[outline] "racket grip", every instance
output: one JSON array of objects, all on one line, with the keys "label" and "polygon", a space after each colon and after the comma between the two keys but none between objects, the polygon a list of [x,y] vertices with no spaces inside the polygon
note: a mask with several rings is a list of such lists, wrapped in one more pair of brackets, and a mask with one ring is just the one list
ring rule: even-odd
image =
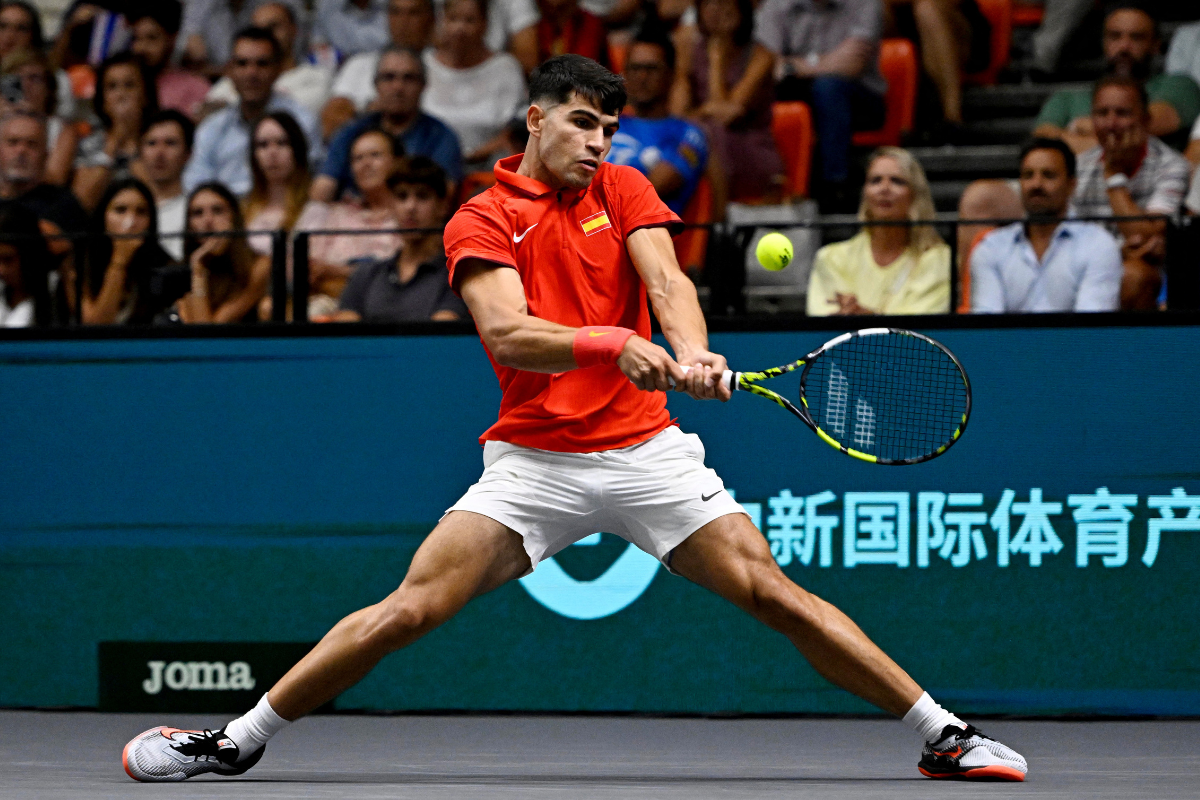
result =
[{"label": "racket grip", "polygon": [[[734,377],[734,372],[727,369],[722,374],[721,382],[724,387],[732,391],[734,387],[733,381]],[[688,366],[682,366],[685,376],[692,371],[692,367]],[[668,376],[668,381],[673,389],[675,385],[674,379]]]}]

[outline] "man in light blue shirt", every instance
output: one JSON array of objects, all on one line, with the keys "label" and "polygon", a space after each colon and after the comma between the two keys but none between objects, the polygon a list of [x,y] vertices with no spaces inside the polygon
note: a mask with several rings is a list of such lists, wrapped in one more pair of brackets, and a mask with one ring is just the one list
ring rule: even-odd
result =
[{"label": "man in light blue shirt", "polygon": [[1067,210],[1075,185],[1075,156],[1068,146],[1059,139],[1035,138],[1021,152],[1020,182],[1022,201],[1028,219],[990,232],[970,255],[972,312],[996,313],[1092,311],[1116,311],[1119,307],[1123,270],[1120,247],[1112,235],[1100,225],[1068,220]]},{"label": "man in light blue shirt", "polygon": [[295,118],[308,139],[310,165],[321,164],[322,156],[319,122],[309,110],[297,101],[273,91],[272,87],[282,68],[283,54],[279,44],[270,31],[254,27],[243,29],[235,39],[230,67],[230,76],[239,97],[239,102],[207,117],[197,128],[192,156],[183,174],[184,189],[189,193],[199,184],[218,180],[239,196],[248,194],[252,182],[249,161],[251,135],[254,123],[268,112],[285,111]]}]

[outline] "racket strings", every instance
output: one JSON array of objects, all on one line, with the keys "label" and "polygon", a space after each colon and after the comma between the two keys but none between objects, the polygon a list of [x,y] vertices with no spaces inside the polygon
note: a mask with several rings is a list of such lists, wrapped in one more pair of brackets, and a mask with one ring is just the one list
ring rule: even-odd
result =
[{"label": "racket strings", "polygon": [[962,427],[967,410],[968,388],[959,366],[943,349],[921,337],[897,333],[853,337],[823,352],[809,369],[804,391],[814,423],[842,445],[885,460],[904,461],[931,455],[952,442]]}]

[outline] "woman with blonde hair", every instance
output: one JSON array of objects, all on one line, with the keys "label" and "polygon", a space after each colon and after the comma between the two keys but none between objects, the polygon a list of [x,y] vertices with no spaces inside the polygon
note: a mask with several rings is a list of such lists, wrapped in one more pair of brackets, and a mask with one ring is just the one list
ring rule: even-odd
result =
[{"label": "woman with blonde hair", "polygon": [[928,182],[921,166],[907,150],[895,147],[882,147],[871,155],[858,216],[864,229],[851,239],[821,248],[816,255],[807,293],[807,313],[811,316],[882,314],[890,315],[948,313],[950,309],[950,248],[931,225],[872,224],[933,221],[936,215]]}]

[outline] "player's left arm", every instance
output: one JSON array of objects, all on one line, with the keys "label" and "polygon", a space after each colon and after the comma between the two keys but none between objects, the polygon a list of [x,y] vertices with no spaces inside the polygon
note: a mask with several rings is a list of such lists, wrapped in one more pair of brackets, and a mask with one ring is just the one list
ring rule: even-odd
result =
[{"label": "player's left arm", "polygon": [[677,364],[693,368],[678,388],[699,399],[729,399],[732,393],[721,384],[720,378],[727,367],[725,357],[709,351],[706,324],[699,305],[695,287],[679,267],[668,230],[662,226],[636,229],[627,237],[627,246],[630,257],[644,284],[655,314],[669,343],[674,351]]}]

